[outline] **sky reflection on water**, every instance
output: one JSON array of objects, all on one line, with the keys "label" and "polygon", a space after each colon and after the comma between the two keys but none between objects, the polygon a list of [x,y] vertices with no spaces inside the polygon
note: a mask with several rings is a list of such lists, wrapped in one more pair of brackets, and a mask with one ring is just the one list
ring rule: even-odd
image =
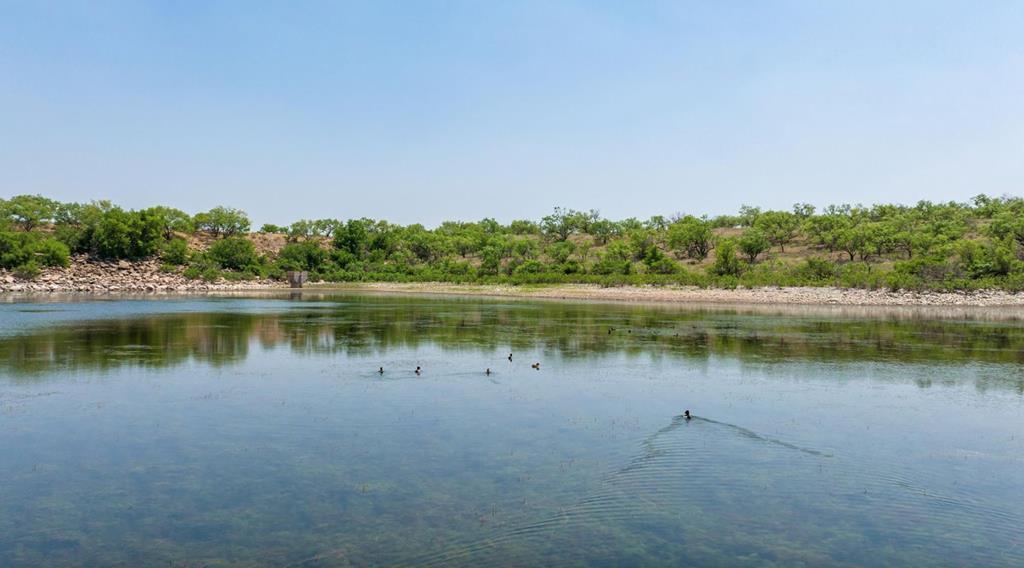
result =
[{"label": "sky reflection on water", "polygon": [[[848,565],[862,564],[1018,565],[1024,562],[1024,394],[1024,331],[1015,319],[933,319],[900,315],[871,320],[847,314],[749,312],[744,310],[347,296],[315,296],[315,301],[231,298],[0,306],[0,448],[0,565],[66,564],[289,565],[613,564]],[[678,417],[686,407],[698,417],[688,422]],[[37,319],[39,307],[60,308]]]}]

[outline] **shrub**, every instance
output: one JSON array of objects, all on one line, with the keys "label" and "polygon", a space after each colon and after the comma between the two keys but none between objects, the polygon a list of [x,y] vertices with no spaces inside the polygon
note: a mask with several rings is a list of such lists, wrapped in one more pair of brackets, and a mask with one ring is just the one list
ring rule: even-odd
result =
[{"label": "shrub", "polygon": [[33,261],[30,261],[19,266],[14,269],[14,274],[17,278],[25,280],[35,280],[40,274],[40,269],[37,263]]},{"label": "shrub", "polygon": [[207,252],[207,257],[221,268],[232,270],[243,270],[252,265],[258,265],[259,258],[254,246],[249,240],[243,237],[228,237],[214,243]]},{"label": "shrub", "polygon": [[0,267],[10,269],[24,264],[32,260],[32,242],[36,236],[29,233],[21,232],[9,232],[5,231],[0,233]]},{"label": "shrub", "polygon": [[183,265],[187,263],[189,254],[188,242],[182,238],[174,238],[164,244],[161,257],[164,262],[171,265]]},{"label": "shrub", "polygon": [[67,267],[69,263],[70,252],[67,246],[61,242],[51,238],[47,238],[38,241],[33,248],[33,253],[38,262],[44,266],[57,267],[55,266]]},{"label": "shrub", "polygon": [[679,271],[679,266],[672,260],[662,253],[658,247],[652,245],[647,250],[644,255],[643,261],[647,268],[648,272],[659,274],[673,274]]},{"label": "shrub", "polygon": [[95,226],[91,229],[90,242],[90,249],[100,257],[119,259],[137,259],[147,257],[156,253],[163,241],[163,227],[161,219],[150,212],[126,211],[115,207],[103,213]]},{"label": "shrub", "polygon": [[796,269],[797,274],[802,278],[816,282],[820,282],[829,281],[835,278],[837,270],[835,264],[830,261],[824,259],[812,257],[807,259],[800,265]]},{"label": "shrub", "polygon": [[546,272],[546,267],[540,262],[536,260],[526,260],[513,270],[513,274],[538,274]]},{"label": "shrub", "polygon": [[734,240],[730,239],[724,239],[719,243],[714,264],[708,269],[709,273],[718,276],[739,276],[742,270],[740,262],[736,256],[736,245]]},{"label": "shrub", "polygon": [[299,270],[318,271],[322,269],[330,254],[314,241],[305,241],[297,243],[291,243],[282,248],[278,254],[276,265],[283,270]]},{"label": "shrub", "polygon": [[44,266],[68,266],[70,253],[67,246],[52,238],[42,238],[33,233],[19,232],[0,232],[0,267],[11,269],[31,263]]}]

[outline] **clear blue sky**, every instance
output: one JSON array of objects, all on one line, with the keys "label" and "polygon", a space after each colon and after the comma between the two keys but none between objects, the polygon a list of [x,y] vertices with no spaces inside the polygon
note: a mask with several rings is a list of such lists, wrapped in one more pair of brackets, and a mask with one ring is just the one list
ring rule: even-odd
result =
[{"label": "clear blue sky", "polygon": [[556,206],[599,209],[611,218],[682,212],[732,213],[743,203],[787,208],[794,202],[826,203],[966,199],[980,192],[1021,194],[1024,177],[1024,2],[867,1],[747,2],[542,1],[392,2],[62,2],[0,0],[0,196],[39,192],[65,200],[108,198],[133,208],[161,202],[194,212],[219,204],[243,207],[259,223],[321,217],[372,217],[433,225],[444,219],[537,218]]}]

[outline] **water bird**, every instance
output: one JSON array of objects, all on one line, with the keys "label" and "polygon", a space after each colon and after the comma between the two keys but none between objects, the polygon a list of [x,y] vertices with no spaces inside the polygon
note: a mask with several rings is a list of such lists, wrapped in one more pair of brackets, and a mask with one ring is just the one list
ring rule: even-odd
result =
[{"label": "water bird", "polygon": [[488,367],[485,372],[486,375],[490,375],[491,373],[491,371]]},{"label": "water bird", "polygon": [[508,358],[508,359],[511,363],[512,359],[512,353],[509,353]]},{"label": "water bird", "polygon": [[538,362],[536,362],[530,366],[533,368],[539,370],[540,368],[540,363]]},{"label": "water bird", "polygon": [[418,376],[421,372],[421,367],[419,366],[417,366],[415,370],[415,372]]},{"label": "water bird", "polygon": [[381,374],[385,373],[384,372],[383,366],[378,369],[378,373]]},{"label": "water bird", "polygon": [[686,420],[690,420],[691,419],[691,415],[689,410],[685,410],[684,413],[684,417]]}]

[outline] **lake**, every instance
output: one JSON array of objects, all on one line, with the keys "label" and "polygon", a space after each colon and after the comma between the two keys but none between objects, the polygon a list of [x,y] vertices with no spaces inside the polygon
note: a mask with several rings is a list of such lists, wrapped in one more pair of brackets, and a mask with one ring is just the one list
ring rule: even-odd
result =
[{"label": "lake", "polygon": [[1024,565],[1024,312],[842,308],[677,307],[303,292],[246,296],[27,301],[0,303],[0,565],[327,566],[662,566]]}]

